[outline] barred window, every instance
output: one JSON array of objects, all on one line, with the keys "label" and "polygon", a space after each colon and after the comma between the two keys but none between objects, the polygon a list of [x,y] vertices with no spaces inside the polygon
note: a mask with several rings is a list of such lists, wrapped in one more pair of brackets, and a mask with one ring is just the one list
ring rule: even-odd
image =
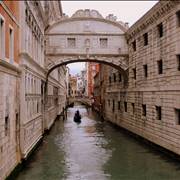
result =
[{"label": "barred window", "polygon": [[146,105],[144,103],[142,106],[142,115],[145,116],[146,116]]},{"label": "barred window", "polygon": [[135,52],[136,50],[136,41],[133,41],[132,43],[132,47]]},{"label": "barred window", "polygon": [[180,55],[177,55],[177,68],[179,72],[180,70]]},{"label": "barred window", "polygon": [[157,120],[161,120],[162,114],[161,106],[156,106],[156,118]]},{"label": "barred window", "polygon": [[176,119],[176,124],[179,125],[180,125],[180,109],[175,109],[175,119],[176,117],[175,121]]},{"label": "barred window", "polygon": [[134,114],[135,110],[135,106],[133,102],[131,105],[132,105],[132,114]]},{"label": "barred window", "polygon": [[68,47],[71,48],[77,47],[76,46],[76,39],[74,38],[67,38],[68,43]]},{"label": "barred window", "polygon": [[127,102],[124,102],[124,111],[127,112]]},{"label": "barred window", "polygon": [[148,77],[148,68],[146,63],[144,66],[143,64],[144,73],[144,77]]},{"label": "barred window", "polygon": [[159,37],[163,37],[163,24],[161,23],[157,26],[158,32]]},{"label": "barred window", "polygon": [[131,69],[133,70],[133,78],[136,79],[136,68]]},{"label": "barred window", "polygon": [[144,42],[144,46],[148,45],[148,33],[145,33],[143,36]]},{"label": "barred window", "polygon": [[100,38],[100,47],[103,48],[107,48],[108,44],[108,39],[106,38]]},{"label": "barred window", "polygon": [[180,27],[180,10],[176,12],[177,22],[177,27]]},{"label": "barred window", "polygon": [[162,74],[163,72],[163,64],[162,60],[158,60],[160,61],[157,61],[158,69],[158,74]]}]

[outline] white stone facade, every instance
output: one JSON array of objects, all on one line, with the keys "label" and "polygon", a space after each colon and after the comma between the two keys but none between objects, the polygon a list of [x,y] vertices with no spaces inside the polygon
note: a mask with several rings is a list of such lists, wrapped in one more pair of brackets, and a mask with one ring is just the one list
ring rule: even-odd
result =
[{"label": "white stone facade", "polygon": [[20,94],[19,90],[20,80],[20,70],[12,65],[9,65],[0,60],[0,179],[2,179],[8,175],[14,168],[19,162],[20,159],[19,154],[19,138],[18,140],[19,134],[19,113],[20,107],[19,98]]},{"label": "white stone facade", "polygon": [[[62,111],[65,106],[66,97],[65,74],[65,67],[59,68],[54,70],[50,75],[48,81],[48,90],[46,93],[45,90],[46,73],[44,66],[44,53],[45,49],[44,42],[45,39],[44,30],[47,24],[55,17],[57,18],[56,15],[53,16],[48,19],[45,18],[47,10],[52,11],[53,5],[49,2],[44,2],[45,8],[43,12],[41,8],[42,6],[41,2],[29,1],[21,2],[21,31],[20,35],[21,45],[20,53],[22,73],[21,80],[21,143],[21,148],[22,158],[26,158],[32,149],[42,137],[44,131],[50,128],[56,118]],[[54,5],[59,3],[57,2],[53,2]],[[57,93],[61,91],[61,94]]]},{"label": "white stone facade", "polygon": [[[180,5],[179,1],[160,1],[144,16],[128,30],[126,35],[127,37],[129,48],[129,71],[128,86],[124,86],[123,82],[119,82],[118,72],[113,72],[112,68],[108,68],[108,78],[106,78],[107,86],[106,85],[105,112],[105,117],[114,123],[134,133],[179,155],[180,155],[180,146],[178,141],[180,137],[180,80],[180,62],[179,58],[180,53],[179,48],[179,25],[180,17],[177,15],[180,10]],[[114,73],[116,74],[116,78],[114,80]]]}]

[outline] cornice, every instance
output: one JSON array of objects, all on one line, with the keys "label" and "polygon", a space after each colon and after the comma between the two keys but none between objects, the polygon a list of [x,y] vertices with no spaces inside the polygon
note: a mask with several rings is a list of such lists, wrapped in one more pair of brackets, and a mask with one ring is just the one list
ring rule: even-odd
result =
[{"label": "cornice", "polygon": [[140,32],[150,25],[157,21],[158,19],[163,17],[164,16],[173,8],[178,4],[180,3],[180,1],[160,1],[155,5],[143,16],[133,25],[130,27],[126,33],[127,40],[133,37]]},{"label": "cornice", "polygon": [[54,24],[50,24],[50,25],[46,30],[46,34],[55,26],[62,23],[77,21],[85,21],[90,20],[102,22],[113,25],[119,28],[124,32],[126,32],[128,29],[123,26],[122,24],[118,23],[118,21],[112,21],[107,19],[94,17],[73,17],[69,18],[62,18],[59,20],[55,22],[52,23]]},{"label": "cornice", "polygon": [[20,68],[14,65],[9,63],[6,61],[0,59],[0,72],[2,72],[16,76],[20,76],[19,75],[21,72]]},{"label": "cornice", "polygon": [[[44,72],[42,73],[46,72],[44,68],[42,67],[35,61],[30,57],[28,53],[24,52],[21,52],[19,56],[21,57],[19,58],[24,58],[29,60],[27,61],[31,63],[31,64],[42,72]],[[21,61],[21,65],[24,65],[26,63],[22,62]]]},{"label": "cornice", "polygon": [[18,21],[14,15],[13,15],[9,9],[3,2],[4,1],[0,1],[0,3],[4,9],[14,22],[18,27],[20,26]]}]

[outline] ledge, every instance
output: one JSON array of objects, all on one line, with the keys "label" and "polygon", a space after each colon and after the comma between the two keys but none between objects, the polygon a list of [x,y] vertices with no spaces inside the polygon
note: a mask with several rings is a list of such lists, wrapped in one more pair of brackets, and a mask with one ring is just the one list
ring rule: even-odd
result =
[{"label": "ledge", "polygon": [[20,72],[21,74],[21,69],[18,67],[12,64],[11,64],[8,62],[4,60],[0,59],[0,72],[2,72],[17,76],[19,76]]}]

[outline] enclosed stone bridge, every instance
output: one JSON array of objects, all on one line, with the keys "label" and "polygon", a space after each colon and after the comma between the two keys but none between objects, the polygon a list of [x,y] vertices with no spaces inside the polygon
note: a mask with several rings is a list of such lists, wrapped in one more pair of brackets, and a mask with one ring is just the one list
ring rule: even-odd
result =
[{"label": "enclosed stone bridge", "polygon": [[83,97],[78,96],[74,97],[70,97],[66,100],[68,101],[67,104],[70,105],[76,103],[74,102],[79,102],[85,105],[90,106],[92,105],[92,102],[90,98],[88,97]]},{"label": "enclosed stone bridge", "polygon": [[112,14],[103,19],[102,15],[98,11],[94,10],[84,9],[86,10],[79,10],[74,14],[70,17],[65,16],[58,21],[51,24],[45,33],[46,37],[46,46],[45,57],[46,55],[45,63],[47,71],[48,72],[47,76],[48,78],[49,73],[59,66],[64,65],[71,63],[78,62],[94,62],[107,64],[119,69],[125,77],[123,79],[128,79],[127,71],[128,69],[128,48],[127,43],[125,37],[125,33],[128,29],[128,25],[122,22],[116,21],[116,18]]}]

